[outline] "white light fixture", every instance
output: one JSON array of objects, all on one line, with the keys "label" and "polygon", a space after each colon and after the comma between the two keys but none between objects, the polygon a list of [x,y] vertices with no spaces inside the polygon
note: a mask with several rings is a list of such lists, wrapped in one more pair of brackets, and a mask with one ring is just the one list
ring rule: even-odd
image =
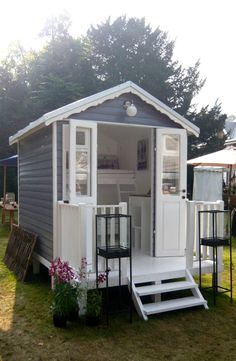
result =
[{"label": "white light fixture", "polygon": [[123,108],[126,110],[126,114],[129,116],[135,116],[137,113],[137,109],[133,103],[134,102],[129,101],[125,101],[123,104]]}]

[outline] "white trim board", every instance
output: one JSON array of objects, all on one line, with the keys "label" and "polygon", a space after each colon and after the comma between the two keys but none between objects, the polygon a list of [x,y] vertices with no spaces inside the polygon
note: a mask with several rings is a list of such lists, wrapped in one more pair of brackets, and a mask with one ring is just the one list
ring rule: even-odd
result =
[{"label": "white trim board", "polygon": [[39,262],[45,266],[45,267],[49,268],[51,264],[48,260],[38,254],[39,253],[34,252],[33,255],[33,259]]},{"label": "white trim board", "polygon": [[172,120],[183,127],[191,134],[198,136],[200,131],[199,128],[159,100],[131,81],[127,81],[127,82],[90,96],[79,100],[64,106],[45,114],[9,138],[9,145],[13,144],[22,138],[34,132],[43,126],[47,126],[56,121],[65,119],[74,113],[79,113],[93,106],[97,106],[107,100],[113,99],[125,93],[129,93],[134,94],[141,98],[142,100],[151,105],[158,111],[168,116]]}]

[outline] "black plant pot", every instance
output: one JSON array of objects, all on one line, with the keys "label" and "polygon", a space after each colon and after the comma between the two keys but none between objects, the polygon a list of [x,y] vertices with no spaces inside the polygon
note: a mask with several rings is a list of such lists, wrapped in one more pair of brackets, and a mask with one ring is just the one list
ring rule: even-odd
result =
[{"label": "black plant pot", "polygon": [[61,328],[65,328],[66,326],[67,320],[65,316],[59,316],[54,314],[53,317],[53,322],[55,327]]},{"label": "black plant pot", "polygon": [[76,309],[72,311],[68,314],[67,319],[67,320],[71,322],[75,322],[79,320],[79,313],[78,315],[79,310],[77,309]]},{"label": "black plant pot", "polygon": [[86,315],[85,320],[86,325],[89,326],[93,327],[96,326],[100,325],[101,321],[101,317],[99,316],[94,316]]}]

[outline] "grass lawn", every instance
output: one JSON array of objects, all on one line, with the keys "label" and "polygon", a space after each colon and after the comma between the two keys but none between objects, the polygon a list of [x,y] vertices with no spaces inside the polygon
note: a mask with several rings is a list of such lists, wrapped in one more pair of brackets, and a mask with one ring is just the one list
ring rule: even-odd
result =
[{"label": "grass lawn", "polygon": [[[201,361],[216,360],[236,360],[236,304],[234,292],[234,304],[231,306],[228,295],[218,295],[216,308],[212,306],[212,298],[209,293],[209,301],[210,309],[199,308],[186,310],[150,317],[148,322],[142,321],[135,313],[133,324],[129,324],[126,315],[111,316],[109,327],[90,328],[85,326],[82,322],[77,324],[70,324],[67,329],[57,329],[53,326],[51,316],[49,312],[50,298],[50,288],[47,283],[34,280],[26,283],[17,282],[14,276],[6,267],[2,261],[9,231],[6,226],[0,226],[0,361],[9,361],[78,360],[90,361],[97,360],[105,361],[120,360],[176,360]],[[234,265],[236,260],[236,252],[234,248]],[[236,291],[236,278],[233,284]],[[228,273],[224,274],[225,281]]]}]

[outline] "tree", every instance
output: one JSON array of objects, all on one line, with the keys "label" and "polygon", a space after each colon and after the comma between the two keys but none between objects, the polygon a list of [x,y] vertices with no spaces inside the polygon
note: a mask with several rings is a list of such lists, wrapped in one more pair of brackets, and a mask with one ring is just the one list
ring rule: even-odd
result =
[{"label": "tree", "polygon": [[80,79],[81,72],[80,67],[81,46],[79,42],[71,38],[64,39],[58,39],[50,43],[34,57],[30,66],[29,81],[31,89],[31,101],[35,104],[35,108],[38,116],[43,113],[47,112],[76,100],[80,98],[83,94]]},{"label": "tree", "polygon": [[201,134],[199,139],[190,137],[190,155],[208,151],[209,149],[222,147],[223,140],[219,141],[216,135],[223,129],[225,116],[221,112],[220,106],[216,105],[210,109],[207,105],[198,114],[193,103],[194,98],[204,85],[204,81],[200,79],[199,68],[199,61],[191,67],[185,68],[173,59],[174,42],[169,40],[167,33],[162,31],[158,28],[153,30],[150,25],[145,23],[145,19],[119,17],[113,22],[109,19],[96,27],[91,26],[86,36],[74,39],[69,33],[70,19],[64,15],[57,18],[51,18],[46,24],[41,34],[45,41],[42,50],[25,52],[19,44],[9,54],[0,65],[0,113],[2,130],[0,136],[0,153],[2,157],[13,152],[7,146],[9,136],[44,113],[91,94],[129,80],[133,81],[174,109],[197,125],[201,127]]},{"label": "tree", "polygon": [[199,112],[193,112],[189,114],[189,118],[194,124],[200,128],[200,134],[198,138],[191,136],[188,143],[189,145],[188,153],[188,157],[191,158],[197,157],[201,155],[210,153],[224,148],[224,144],[227,136],[223,131],[225,123],[226,118],[226,114],[222,114],[221,108],[220,104],[216,102],[214,106],[210,108],[208,106],[202,107]]},{"label": "tree", "polygon": [[185,116],[191,104],[193,98],[199,91],[204,83],[199,77],[199,61],[192,67],[186,69],[173,60],[173,56],[174,42],[169,40],[166,32],[161,31],[159,28],[152,30],[151,26],[146,24],[144,18],[140,19],[134,18],[127,19],[126,16],[118,17],[112,24],[110,18],[96,28],[92,26],[88,31],[86,40],[90,45],[91,50],[88,60],[94,70],[94,74],[99,82],[98,88],[105,89],[123,82],[130,80],[139,85],[164,102],[177,110]]},{"label": "tree", "polygon": [[1,157],[10,155],[15,149],[10,148],[8,142],[9,136],[13,134],[28,123],[32,114],[29,106],[30,100],[29,85],[28,87],[26,72],[27,74],[26,59],[27,55],[22,47],[18,44],[13,48],[11,49],[7,57],[5,58],[0,67],[0,118],[1,125],[0,148],[0,153]]},{"label": "tree", "polygon": [[31,88],[31,99],[35,104],[36,111],[38,115],[47,112],[81,98],[83,94],[80,79],[81,70],[80,65],[82,57],[82,46],[80,40],[73,39],[69,33],[70,21],[67,16],[63,15],[58,18],[51,18],[47,21],[43,30],[39,36],[46,38],[46,43],[42,50],[35,54],[30,64],[29,81]]},{"label": "tree", "polygon": [[105,89],[128,80],[131,80],[145,89],[195,124],[200,127],[200,138],[192,137],[189,138],[189,157],[210,152],[220,149],[224,146],[225,137],[220,139],[219,136],[223,129],[226,116],[222,114],[220,105],[216,103],[214,107],[209,108],[209,106],[203,107],[198,113],[193,102],[194,98],[199,92],[204,85],[205,80],[200,79],[199,67],[200,65],[199,59],[192,67],[185,68],[173,59],[174,42],[169,40],[166,32],[162,31],[158,28],[154,30],[145,23],[145,19],[127,18],[125,16],[117,18],[112,24],[110,19],[99,25],[96,28],[92,26],[88,31],[86,39],[87,43],[90,44],[90,52],[88,58],[90,65],[94,70],[94,75],[98,82],[97,89]]}]

